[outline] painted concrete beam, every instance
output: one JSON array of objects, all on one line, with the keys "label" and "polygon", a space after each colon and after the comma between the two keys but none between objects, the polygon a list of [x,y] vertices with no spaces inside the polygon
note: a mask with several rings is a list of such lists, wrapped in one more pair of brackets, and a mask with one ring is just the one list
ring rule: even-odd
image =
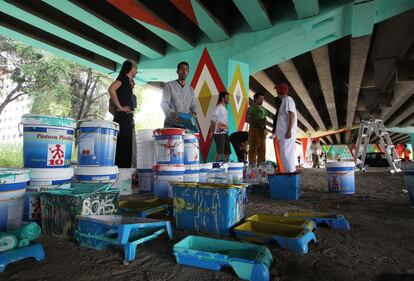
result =
[{"label": "painted concrete beam", "polygon": [[319,79],[321,87],[329,114],[333,129],[338,129],[338,121],[334,93],[329,57],[329,53],[328,44],[318,48],[311,51],[312,56],[313,60]]},{"label": "painted concrete beam", "polygon": [[341,143],[340,134],[335,134],[335,136],[337,143]]},{"label": "painted concrete beam", "polygon": [[414,81],[408,81],[406,82],[396,83],[394,89],[394,102],[393,102],[391,107],[384,107],[382,111],[382,115],[381,117],[384,122],[385,122],[403,105],[404,105],[411,96],[414,95]]},{"label": "painted concrete beam", "polygon": [[414,111],[414,104],[413,104],[406,109],[398,114],[398,116],[391,121],[389,122],[388,126],[396,126],[402,122],[405,119],[411,115]]},{"label": "painted concrete beam", "polygon": [[220,41],[225,40],[230,38],[229,32],[226,29],[217,17],[216,17],[198,0],[191,0],[192,7],[198,23],[199,28],[213,41]]},{"label": "painted concrete beam", "polygon": [[130,34],[125,31],[118,28],[108,23],[100,18],[71,2],[67,0],[61,0],[57,1],[53,0],[42,0],[42,1],[74,18],[81,21],[85,24],[97,30],[103,30],[107,36],[108,36],[139,52],[145,56],[151,59],[161,58],[163,55],[163,53],[156,50],[150,46],[148,46],[143,42],[135,38]]},{"label": "painted concrete beam", "polygon": [[406,127],[414,125],[414,116],[410,118],[405,121],[405,122],[401,124],[401,127]]},{"label": "painted concrete beam", "polygon": [[[334,142],[332,138],[330,137],[332,136],[326,136],[327,140],[332,144],[334,144]],[[339,141],[338,143],[340,143]],[[337,134],[336,133],[336,135],[337,135]]]},{"label": "painted concrete beam", "polygon": [[291,85],[302,101],[305,105],[311,115],[318,125],[320,129],[325,131],[326,127],[321,118],[318,111],[311,98],[292,60],[288,60],[279,64],[278,66]]},{"label": "painted concrete beam", "polygon": [[[275,84],[274,83],[268,76],[265,72],[261,71],[252,75],[265,89],[275,97],[276,97],[276,93],[274,88]],[[303,116],[300,112],[297,112],[297,118],[308,130],[313,132],[315,130],[311,125]]]},{"label": "painted concrete beam", "polygon": [[257,31],[263,29],[269,28],[272,26],[268,12],[262,0],[248,0],[250,1],[242,0],[232,0],[237,7],[253,31]]},{"label": "painted concrete beam", "polygon": [[2,1],[0,7],[0,11],[1,11],[19,20],[23,21],[27,23],[63,39],[71,42],[76,44],[81,47],[97,53],[107,58],[115,61],[122,64],[125,59],[132,59],[135,61],[139,61],[139,55],[137,52],[135,57],[124,57],[114,50],[107,49],[96,43],[91,40],[87,39],[86,36],[81,37],[76,34],[66,27],[64,28],[54,24],[47,20],[37,16],[31,11],[27,11],[15,5],[14,3],[12,4]]},{"label": "painted concrete beam", "polygon": [[318,0],[292,0],[294,4],[298,19],[299,18],[300,19],[314,16],[319,14],[320,10],[319,9],[319,4]]},{"label": "painted concrete beam", "polygon": [[110,73],[115,71],[115,62],[112,68],[108,68],[89,60],[85,59],[81,57],[77,54],[73,54],[57,47],[52,46],[49,42],[43,41],[33,37],[31,34],[23,34],[22,32],[13,30],[3,26],[2,20],[0,18],[0,34],[13,39],[20,41],[24,43],[41,49],[52,53],[60,57],[80,64],[86,67],[94,69],[103,73]]},{"label": "painted concrete beam", "polygon": [[[355,38],[353,38],[351,40],[350,65],[349,72],[348,93],[346,126],[349,128],[352,126],[354,118],[356,106],[358,99],[362,79],[368,55],[369,48],[371,40],[371,35]],[[345,143],[349,142],[350,133],[346,132]]]},{"label": "painted concrete beam", "polygon": [[377,2],[374,0],[365,0],[363,1],[359,0],[355,0],[353,8],[352,27],[352,33],[353,37],[358,37],[368,35],[372,33],[376,18],[376,14],[377,10],[376,8]]}]

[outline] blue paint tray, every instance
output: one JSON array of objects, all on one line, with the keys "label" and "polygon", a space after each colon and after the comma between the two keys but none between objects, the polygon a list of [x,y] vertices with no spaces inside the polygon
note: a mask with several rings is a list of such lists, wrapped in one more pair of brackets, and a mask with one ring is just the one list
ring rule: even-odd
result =
[{"label": "blue paint tray", "polygon": [[99,250],[113,246],[121,246],[124,248],[125,260],[130,261],[135,259],[136,249],[137,245],[156,238],[163,233],[167,233],[170,239],[172,239],[172,232],[170,222],[166,221],[122,215],[105,215],[101,216],[77,216],[77,229],[75,236],[81,246],[87,247]]},{"label": "blue paint tray", "polygon": [[240,279],[244,280],[261,281],[265,281],[269,280],[269,266],[273,259],[270,251],[264,246],[260,246],[248,243],[243,243],[197,236],[188,236],[173,246],[173,253],[178,264],[218,271],[224,266],[232,267]]},{"label": "blue paint tray", "polygon": [[288,212],[284,214],[284,216],[290,219],[296,219],[300,218],[303,219],[307,219],[315,221],[317,225],[321,225],[328,226],[334,229],[340,229],[349,230],[350,228],[350,224],[346,218],[343,215],[339,214],[332,213],[316,212]]},{"label": "blue paint tray", "polygon": [[241,224],[234,228],[235,233],[238,238],[252,242],[265,243],[275,242],[282,248],[288,249],[296,253],[305,254],[308,252],[308,245],[311,241],[316,242],[316,237],[313,232],[300,226],[282,224],[258,222],[254,221],[248,221]]},{"label": "blue paint tray", "polygon": [[244,212],[247,199],[245,185],[212,184],[210,183],[194,183],[172,182],[173,197],[174,205],[174,213],[176,221],[176,228],[198,232],[203,232],[228,236],[231,234],[231,228],[238,223],[244,218]]},{"label": "blue paint tray", "polygon": [[29,258],[33,258],[37,261],[39,261],[44,260],[45,256],[45,253],[42,245],[37,243],[35,243],[28,246],[20,248],[15,248],[11,250],[3,252],[0,253],[0,272],[3,272],[8,264],[25,259]]}]

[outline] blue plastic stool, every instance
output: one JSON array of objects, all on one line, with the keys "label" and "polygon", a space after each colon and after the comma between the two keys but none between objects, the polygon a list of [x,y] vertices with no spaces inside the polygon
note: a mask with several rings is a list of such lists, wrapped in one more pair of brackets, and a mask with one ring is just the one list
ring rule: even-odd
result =
[{"label": "blue plastic stool", "polygon": [[170,222],[166,221],[130,216],[121,215],[106,215],[102,216],[77,216],[77,229],[75,236],[80,245],[82,246],[99,250],[115,245],[122,246],[124,250],[125,260],[130,261],[134,260],[136,255],[136,249],[137,245],[156,238],[163,233],[167,233],[171,241],[172,237],[172,232]]},{"label": "blue plastic stool", "polygon": [[16,248],[5,252],[1,252],[0,255],[0,272],[3,272],[8,264],[28,258],[33,258],[37,261],[42,261],[45,257],[45,253],[42,245],[37,243],[24,247],[20,248]]}]

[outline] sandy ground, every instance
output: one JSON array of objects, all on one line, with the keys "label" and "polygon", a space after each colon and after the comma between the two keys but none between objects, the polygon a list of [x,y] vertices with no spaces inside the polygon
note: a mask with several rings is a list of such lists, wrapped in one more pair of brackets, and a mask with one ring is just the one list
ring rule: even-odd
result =
[{"label": "sandy ground", "polygon": [[[266,194],[249,195],[248,214],[261,213],[281,214],[286,211],[302,211],[317,210],[334,211],[344,214],[351,224],[350,232],[321,228],[316,231],[318,243],[311,245],[310,252],[306,255],[299,255],[280,249],[275,245],[269,246],[275,260],[270,268],[271,280],[353,280],[414,280],[414,208],[410,208],[407,194],[402,193],[404,182],[402,174],[392,176],[382,169],[373,169],[365,173],[356,173],[357,194],[351,196],[328,194],[324,170],[304,170],[302,177],[302,198],[295,202],[272,201]],[[4,273],[0,273],[0,280],[162,280],[238,280],[231,268],[216,272],[177,265],[171,249],[174,243],[191,233],[174,230],[174,241],[169,241],[165,238],[157,239],[138,247],[136,260],[128,265],[122,263],[122,250],[116,249],[98,251],[77,246],[75,242],[44,235],[39,240],[44,245],[47,257],[44,261],[36,263],[30,260],[18,262],[9,266]]]}]

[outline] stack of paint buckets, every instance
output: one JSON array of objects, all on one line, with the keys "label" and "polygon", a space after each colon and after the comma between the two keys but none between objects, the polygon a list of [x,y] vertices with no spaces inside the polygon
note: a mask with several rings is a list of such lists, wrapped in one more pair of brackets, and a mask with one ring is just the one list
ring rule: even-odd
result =
[{"label": "stack of paint buckets", "polygon": [[24,167],[30,169],[31,173],[31,177],[27,189],[24,210],[24,221],[37,221],[41,219],[40,192],[56,189],[67,189],[71,188],[71,179],[73,175],[73,170],[70,166],[76,121],[74,119],[55,116],[32,115],[28,114],[22,116],[23,132],[23,149]]},{"label": "stack of paint buckets", "polygon": [[136,136],[136,140],[137,150],[136,148],[137,156],[137,165],[138,183],[138,187],[139,193],[152,193],[154,188],[153,170],[151,169],[156,162],[155,157],[153,134],[153,129],[144,129],[137,131]]},{"label": "stack of paint buckets", "polygon": [[197,133],[191,134],[193,133],[187,133],[184,137],[184,163],[185,167],[184,182],[199,182],[199,176],[200,172],[199,165],[200,164],[199,157],[199,134]]},{"label": "stack of paint buckets", "polygon": [[156,165],[154,165],[153,170],[155,175],[154,180],[154,195],[160,198],[172,198],[172,188],[169,182],[182,182],[184,179],[185,170],[184,161],[184,140],[185,132],[183,129],[173,128],[165,128],[163,129],[157,129],[153,131],[156,159]]},{"label": "stack of paint buckets", "polygon": [[22,224],[23,217],[23,213],[26,189],[27,184],[30,179],[30,171],[27,169],[0,168],[0,232],[13,230]]},{"label": "stack of paint buckets", "polygon": [[[79,166],[75,168],[75,188],[77,183],[88,184],[91,189],[107,184],[115,184],[118,178],[118,167],[114,165],[115,163],[115,158],[117,137],[119,130],[119,125],[115,122],[100,120],[82,120],[78,122],[79,135],[78,152],[78,160]],[[122,187],[119,192],[123,192]]]}]

